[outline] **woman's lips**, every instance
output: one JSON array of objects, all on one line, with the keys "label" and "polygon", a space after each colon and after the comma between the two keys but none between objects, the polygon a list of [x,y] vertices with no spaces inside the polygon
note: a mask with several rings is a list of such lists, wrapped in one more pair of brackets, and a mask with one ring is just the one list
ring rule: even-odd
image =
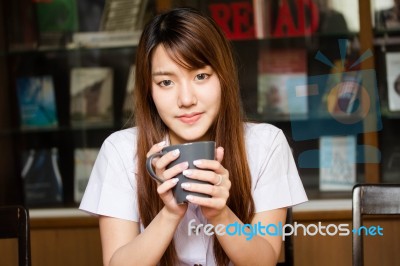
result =
[{"label": "woman's lips", "polygon": [[203,113],[193,113],[191,114],[187,114],[179,116],[178,117],[179,120],[184,123],[188,124],[192,124],[199,120],[201,118],[202,114]]}]

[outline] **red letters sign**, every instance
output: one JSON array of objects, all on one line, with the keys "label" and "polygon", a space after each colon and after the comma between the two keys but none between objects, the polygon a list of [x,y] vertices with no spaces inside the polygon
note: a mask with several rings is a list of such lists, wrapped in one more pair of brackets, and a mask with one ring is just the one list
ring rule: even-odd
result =
[{"label": "red letters sign", "polygon": [[[296,0],[297,20],[296,25],[293,19],[293,14],[291,13],[289,4],[287,0],[281,0],[279,7],[276,25],[272,33],[273,37],[287,37],[305,36],[310,35],[315,32],[318,28],[319,22],[319,13],[318,8],[315,3],[310,0]],[[308,10],[310,17],[306,19],[306,10]],[[310,21],[308,25],[306,25],[306,20]]]},{"label": "red letters sign", "polygon": [[212,17],[221,28],[225,32],[228,39],[253,39],[255,36],[254,26],[253,9],[251,2],[245,2],[223,3],[218,3],[209,5],[209,9]]},{"label": "red letters sign", "polygon": [[[319,11],[317,5],[311,0],[280,0],[277,10],[265,10],[265,19],[271,20],[270,12],[277,13],[276,23],[265,23],[269,25],[275,25],[273,29],[268,29],[269,33],[268,35],[272,37],[292,37],[307,36],[312,34],[317,31],[319,23]],[[252,1],[239,1],[228,3],[214,3],[209,5],[209,9],[212,17],[226,34],[227,38],[235,40],[242,39],[255,39],[255,24],[254,11]],[[290,6],[294,4],[297,14],[292,14]],[[265,7],[269,9],[270,7]]]}]

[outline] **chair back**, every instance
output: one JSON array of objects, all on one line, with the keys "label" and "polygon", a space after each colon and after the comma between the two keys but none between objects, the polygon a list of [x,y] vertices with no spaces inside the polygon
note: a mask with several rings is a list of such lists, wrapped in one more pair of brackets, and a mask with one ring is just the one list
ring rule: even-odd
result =
[{"label": "chair back", "polygon": [[[363,215],[400,215],[400,184],[359,184],[353,187],[353,199],[352,203],[353,213],[353,230],[358,230],[363,224]],[[361,266],[364,264],[363,253],[363,238],[362,234],[353,233],[353,266]]]},{"label": "chair back", "polygon": [[15,238],[18,240],[18,260],[20,266],[31,266],[30,241],[30,231],[29,214],[26,208],[22,206],[0,206],[0,239],[4,239]]}]

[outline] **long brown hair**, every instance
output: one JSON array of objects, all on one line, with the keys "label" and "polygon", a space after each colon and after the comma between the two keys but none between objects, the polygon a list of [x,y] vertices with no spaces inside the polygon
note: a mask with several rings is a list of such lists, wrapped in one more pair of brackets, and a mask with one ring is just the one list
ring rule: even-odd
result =
[{"label": "long brown hair", "polygon": [[[147,173],[145,165],[146,155],[152,145],[160,141],[166,136],[168,129],[158,114],[151,95],[151,60],[154,49],[161,44],[176,62],[187,69],[194,69],[201,68],[207,65],[211,66],[219,78],[221,87],[221,102],[219,114],[210,131],[211,138],[215,140],[218,146],[224,147],[225,153],[222,164],[229,170],[232,185],[227,205],[244,223],[250,223],[254,215],[254,203],[251,193],[251,182],[249,166],[247,162],[244,138],[244,121],[241,105],[237,71],[235,62],[230,45],[223,33],[213,20],[190,8],[178,8],[156,16],[144,29],[137,50],[136,62],[135,103],[135,122],[138,130],[137,153],[138,169],[137,190],[140,218],[145,228],[165,205],[157,195],[157,185]],[[160,261],[161,265],[175,265],[177,257],[173,240]],[[227,265],[229,260],[218,241],[214,240],[214,252],[217,265]]]}]

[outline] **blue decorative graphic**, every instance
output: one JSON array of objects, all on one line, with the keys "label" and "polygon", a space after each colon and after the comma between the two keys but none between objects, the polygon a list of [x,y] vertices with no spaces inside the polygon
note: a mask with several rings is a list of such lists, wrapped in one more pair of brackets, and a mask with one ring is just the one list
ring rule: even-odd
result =
[{"label": "blue decorative graphic", "polygon": [[[322,136],[356,135],[371,132],[376,132],[382,129],[381,113],[376,78],[376,74],[374,69],[359,70],[352,70],[363,61],[372,56],[372,52],[369,50],[363,53],[351,66],[348,72],[343,71],[344,67],[348,40],[340,39],[338,42],[341,58],[341,63],[342,71],[338,71],[338,67],[322,53],[318,50],[315,59],[335,69],[337,73],[313,76],[309,76],[305,84],[304,79],[292,78],[288,80],[287,85],[289,109],[292,132],[292,138],[296,141],[300,141],[318,139]],[[358,145],[356,148],[356,163],[380,163],[380,152],[376,147],[365,145]],[[319,149],[304,151],[299,157],[299,167],[304,168],[320,168],[318,153]],[[300,120],[294,115],[295,111],[294,107],[304,101],[302,97],[308,97],[309,109],[307,120]]]}]

